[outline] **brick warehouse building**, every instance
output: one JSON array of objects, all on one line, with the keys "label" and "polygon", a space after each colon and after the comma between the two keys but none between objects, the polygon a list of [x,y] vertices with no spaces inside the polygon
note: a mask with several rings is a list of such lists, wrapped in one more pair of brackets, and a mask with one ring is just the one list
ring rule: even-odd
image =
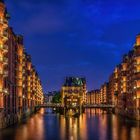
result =
[{"label": "brick warehouse building", "polygon": [[101,103],[100,99],[101,101],[100,96],[100,90],[92,90],[93,91],[89,91],[87,94],[87,104],[92,104],[93,105],[97,104],[101,104]]},{"label": "brick warehouse building", "polygon": [[117,76],[115,81],[113,80],[109,81],[112,83],[116,83],[114,84],[118,86],[117,87],[114,91],[114,100],[116,108],[116,112],[118,113],[134,119],[140,120],[140,35],[137,35],[136,40],[136,42],[133,48],[133,50],[129,51],[129,53],[123,56],[123,60],[122,60],[121,64],[116,67],[117,70],[116,73]]},{"label": "brick warehouse building", "polygon": [[137,35],[136,38],[136,42],[134,45],[133,49],[123,56],[122,62],[118,65],[115,68],[113,72],[110,76],[109,78],[109,82],[102,85],[98,93],[98,94],[94,91],[88,93],[87,96],[87,103],[90,104],[99,104],[98,102],[93,102],[91,101],[95,100],[95,95],[98,95],[100,100],[100,104],[103,104],[114,105],[115,107],[115,112],[122,115],[133,119],[140,120],[140,35]]},{"label": "brick warehouse building", "polygon": [[65,82],[63,86],[62,87],[61,94],[62,100],[62,104],[66,106],[68,105],[75,106],[82,105],[86,103],[86,79],[84,78],[68,77],[65,80]]},{"label": "brick warehouse building", "polygon": [[109,83],[105,82],[105,83],[101,85],[100,89],[93,90],[88,92],[87,95],[87,104],[98,105],[102,104],[103,105],[110,105],[112,100],[111,95],[109,91]]},{"label": "brick warehouse building", "polygon": [[33,65],[31,60],[31,56],[26,53],[25,50],[23,42],[23,37],[20,35],[16,35],[11,27],[9,27],[8,22],[9,18],[10,18],[7,12],[6,6],[2,0],[0,0],[0,128],[4,128],[16,122],[22,118],[24,116],[29,114],[33,111],[35,106],[41,104],[43,101],[43,93],[40,79]]}]

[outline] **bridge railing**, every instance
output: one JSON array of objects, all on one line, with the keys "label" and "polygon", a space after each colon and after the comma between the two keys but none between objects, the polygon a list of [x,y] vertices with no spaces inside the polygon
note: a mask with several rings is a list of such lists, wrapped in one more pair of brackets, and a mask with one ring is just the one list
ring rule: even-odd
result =
[{"label": "bridge railing", "polygon": [[89,107],[93,107],[106,108],[114,108],[115,106],[114,105],[102,104],[86,104],[83,106],[88,108]]},{"label": "bridge railing", "polygon": [[[84,104],[83,107],[86,108],[114,108],[115,106],[114,105],[102,104]],[[36,107],[63,107],[65,106],[59,103],[45,103],[43,104],[42,104]],[[78,106],[72,106],[75,107],[80,107]],[[71,106],[67,106],[65,107],[69,107]]]},{"label": "bridge railing", "polygon": [[63,107],[63,105],[59,103],[45,103],[38,106],[39,107]]}]

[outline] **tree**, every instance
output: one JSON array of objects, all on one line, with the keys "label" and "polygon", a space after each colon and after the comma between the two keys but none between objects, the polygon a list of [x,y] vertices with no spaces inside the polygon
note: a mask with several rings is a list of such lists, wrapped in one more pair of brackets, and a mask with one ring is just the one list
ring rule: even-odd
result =
[{"label": "tree", "polygon": [[55,94],[52,100],[53,103],[61,103],[61,96],[60,92],[59,92]]}]

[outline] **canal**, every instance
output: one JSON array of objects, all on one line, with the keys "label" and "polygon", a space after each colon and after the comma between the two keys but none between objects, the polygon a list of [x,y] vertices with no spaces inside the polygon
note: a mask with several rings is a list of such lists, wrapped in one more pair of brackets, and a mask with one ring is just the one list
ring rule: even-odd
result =
[{"label": "canal", "polygon": [[65,118],[64,116],[50,112],[52,111],[48,109],[41,109],[39,112],[26,120],[23,121],[23,123],[19,124],[3,130],[0,130],[0,140],[140,140],[140,122],[138,122],[126,119],[116,115],[107,113],[108,112],[98,109],[86,109],[84,114],[77,118]]}]

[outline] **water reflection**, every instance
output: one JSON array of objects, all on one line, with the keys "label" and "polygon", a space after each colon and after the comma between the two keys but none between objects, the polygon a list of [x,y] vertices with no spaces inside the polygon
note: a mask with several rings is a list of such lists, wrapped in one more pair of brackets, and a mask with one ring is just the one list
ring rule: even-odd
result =
[{"label": "water reflection", "polygon": [[42,109],[39,113],[33,116],[22,124],[0,131],[0,140],[32,140],[139,140],[140,134],[140,126],[139,122],[131,121],[118,116],[113,114],[108,114],[106,111],[98,109],[87,109],[84,114],[77,118],[64,117],[64,116],[58,114],[54,114],[50,111]]},{"label": "water reflection", "polygon": [[86,119],[85,115],[81,115],[79,118],[75,118],[69,117],[60,116],[60,131],[61,139],[66,140],[64,139],[71,140],[85,139],[84,140],[87,138],[87,126],[86,122],[85,118]]}]

